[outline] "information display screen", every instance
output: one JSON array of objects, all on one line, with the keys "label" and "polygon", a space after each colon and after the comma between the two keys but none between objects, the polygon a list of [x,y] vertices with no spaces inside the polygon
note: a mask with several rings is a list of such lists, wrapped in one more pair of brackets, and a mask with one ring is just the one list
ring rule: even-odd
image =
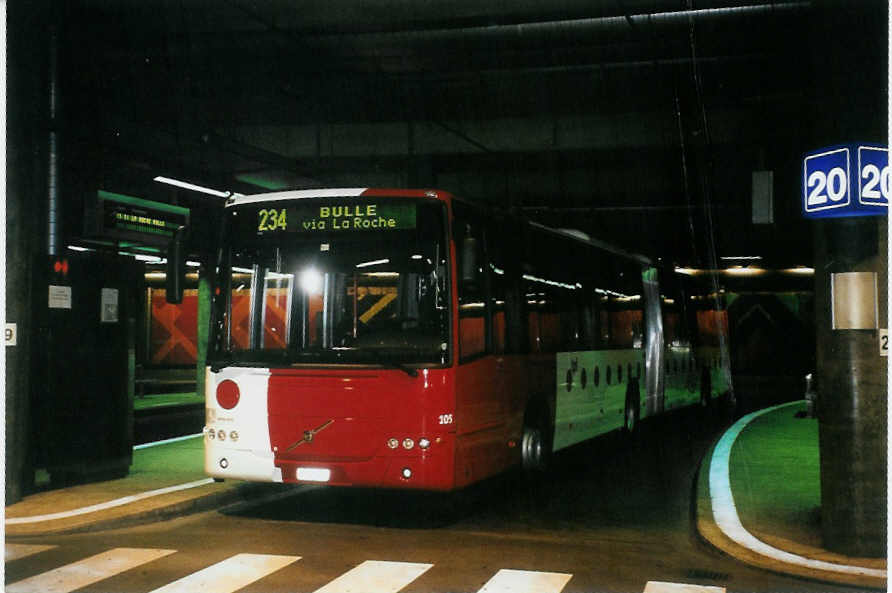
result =
[{"label": "information display screen", "polygon": [[188,226],[190,210],[186,208],[105,191],[99,190],[87,196],[86,234],[90,237],[111,240],[126,240],[148,245],[165,246],[172,240],[177,229]]},{"label": "information display screen", "polygon": [[274,204],[256,208],[253,215],[248,208],[242,209],[242,214],[252,220],[251,228],[259,234],[276,233],[336,233],[358,231],[376,231],[385,232],[389,230],[412,229],[416,228],[416,203],[405,201],[401,203],[390,201],[364,201],[345,204],[343,200],[338,203],[325,203],[315,202],[307,204],[295,202],[278,206]]}]

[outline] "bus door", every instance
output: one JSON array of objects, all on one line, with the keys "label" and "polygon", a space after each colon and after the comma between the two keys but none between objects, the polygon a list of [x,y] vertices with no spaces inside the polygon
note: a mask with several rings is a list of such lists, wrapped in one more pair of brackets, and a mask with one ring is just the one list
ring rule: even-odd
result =
[{"label": "bus door", "polygon": [[503,388],[504,368],[492,354],[491,309],[488,294],[490,281],[487,271],[483,218],[462,204],[454,203],[453,235],[456,254],[458,313],[457,353],[459,361],[456,371],[455,387],[456,468],[457,487],[486,477],[504,469],[508,461],[504,430],[505,405]]},{"label": "bus door", "polygon": [[657,271],[654,267],[644,268],[642,273],[643,289],[645,304],[645,383],[647,392],[645,417],[661,413],[664,409],[664,370],[665,366],[664,347],[664,337],[661,308],[661,297]]}]

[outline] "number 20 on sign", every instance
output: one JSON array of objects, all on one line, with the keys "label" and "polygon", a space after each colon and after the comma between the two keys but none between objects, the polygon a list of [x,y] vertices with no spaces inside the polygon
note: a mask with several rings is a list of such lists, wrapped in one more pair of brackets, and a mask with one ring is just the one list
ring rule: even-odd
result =
[{"label": "number 20 on sign", "polygon": [[803,163],[802,186],[802,214],[808,218],[840,217],[874,215],[886,215],[892,189],[888,153],[886,147],[859,145],[849,145],[815,151],[805,156]]}]

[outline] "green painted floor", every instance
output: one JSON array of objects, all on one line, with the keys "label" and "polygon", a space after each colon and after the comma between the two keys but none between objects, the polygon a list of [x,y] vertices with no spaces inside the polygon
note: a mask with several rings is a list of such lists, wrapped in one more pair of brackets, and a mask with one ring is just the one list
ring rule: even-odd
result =
[{"label": "green painted floor", "polygon": [[752,533],[764,532],[807,545],[821,547],[820,520],[820,469],[817,419],[813,418],[797,418],[796,413],[806,410],[805,402],[799,405],[782,408],[761,416],[744,429],[732,449],[730,464],[731,484],[735,502],[741,522]]},{"label": "green painted floor", "polygon": [[195,392],[181,392],[179,393],[170,393],[150,394],[134,397],[134,410],[138,411],[163,407],[193,404],[200,404],[204,403],[204,396],[196,394]]}]

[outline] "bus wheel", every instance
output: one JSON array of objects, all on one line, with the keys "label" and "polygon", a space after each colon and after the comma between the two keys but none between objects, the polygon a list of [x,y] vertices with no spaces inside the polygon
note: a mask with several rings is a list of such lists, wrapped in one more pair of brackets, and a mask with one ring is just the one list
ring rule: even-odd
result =
[{"label": "bus wheel", "polygon": [[640,394],[637,380],[629,381],[625,401],[624,424],[624,432],[630,435],[634,435],[636,433],[638,426],[640,402]]},{"label": "bus wheel", "polygon": [[523,469],[529,473],[535,473],[544,471],[546,466],[544,437],[540,428],[535,426],[524,426],[522,441],[522,461]]}]

